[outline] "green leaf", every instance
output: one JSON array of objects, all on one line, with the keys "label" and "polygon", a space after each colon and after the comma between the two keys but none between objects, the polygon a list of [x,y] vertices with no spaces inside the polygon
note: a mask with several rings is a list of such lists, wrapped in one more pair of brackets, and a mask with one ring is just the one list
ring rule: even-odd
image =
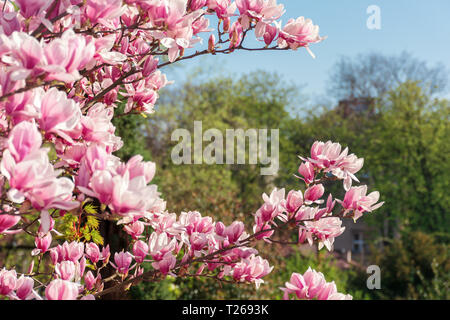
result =
[{"label": "green leaf", "polygon": [[90,234],[92,238],[92,241],[97,244],[102,245],[104,244],[104,240],[102,236],[100,235],[99,231],[95,230],[92,230]]},{"label": "green leaf", "polygon": [[86,225],[91,229],[93,229],[98,230],[99,226],[99,222],[97,218],[93,216],[88,216],[87,219]]}]

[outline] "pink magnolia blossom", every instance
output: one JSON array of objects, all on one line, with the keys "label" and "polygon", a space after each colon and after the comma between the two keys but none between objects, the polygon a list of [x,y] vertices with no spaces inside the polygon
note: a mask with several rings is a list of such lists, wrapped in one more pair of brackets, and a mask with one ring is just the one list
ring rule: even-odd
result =
[{"label": "pink magnolia blossom", "polygon": [[204,249],[208,242],[208,238],[206,234],[197,232],[195,232],[191,234],[189,238],[189,242],[190,248],[194,251],[198,251]]},{"label": "pink magnolia blossom", "polygon": [[119,17],[123,12],[122,4],[122,0],[86,0],[86,4],[85,11],[86,17],[90,20],[91,24],[95,24],[97,22],[101,23],[106,21],[112,19]]},{"label": "pink magnolia blossom", "polygon": [[96,282],[96,279],[91,271],[89,271],[85,274],[84,278],[85,284],[87,290],[91,290],[93,289]]},{"label": "pink magnolia blossom", "polygon": [[285,206],[288,213],[294,213],[302,206],[304,201],[302,192],[300,191],[290,190],[286,198],[286,202]]},{"label": "pink magnolia blossom", "polygon": [[14,31],[9,37],[3,34],[0,34],[0,49],[1,61],[9,66],[9,70],[12,71],[10,78],[15,81],[25,79],[31,75],[36,76],[42,72],[40,68],[44,66],[44,52],[41,44],[33,37],[23,32],[18,32]]},{"label": "pink magnolia blossom", "polygon": [[40,90],[30,90],[23,93],[13,95],[6,100],[4,104],[4,109],[7,115],[11,116],[14,124],[19,123],[23,121],[32,121],[39,116],[39,110]]},{"label": "pink magnolia blossom", "polygon": [[[270,225],[264,223],[260,223],[258,220],[257,223],[254,225],[253,230],[254,234],[258,234],[254,237],[258,240],[265,239],[267,239],[274,234],[275,231],[272,229]],[[268,231],[263,231],[266,230]]]},{"label": "pink magnolia blossom", "polygon": [[85,248],[85,252],[86,256],[91,262],[95,264],[96,263],[100,260],[100,256],[101,256],[99,248],[96,243],[90,242],[86,244]]},{"label": "pink magnolia blossom", "polygon": [[85,68],[94,56],[95,50],[95,43],[80,35],[77,35],[70,29],[65,31],[61,37],[52,41],[45,46],[44,51],[48,65],[43,69],[48,72],[47,80],[58,80],[66,82],[72,82],[78,80],[80,77],[79,71]]},{"label": "pink magnolia blossom", "polygon": [[263,39],[267,47],[268,46],[275,40],[275,39],[278,33],[278,28],[275,26],[269,25],[265,25],[264,31],[261,32],[262,34]]},{"label": "pink magnolia blossom", "polygon": [[79,260],[84,254],[84,243],[74,241],[69,244],[66,240],[63,245],[59,245],[49,250],[53,256],[52,260],[56,263],[53,264],[59,263],[63,261],[71,261],[75,263],[79,261]]},{"label": "pink magnolia blossom", "polygon": [[169,238],[165,232],[158,234],[157,232],[153,232],[150,236],[149,241],[149,252],[154,260],[158,261],[163,259],[166,254],[171,252],[175,249],[176,245],[176,238]]},{"label": "pink magnolia blossom", "polygon": [[205,6],[206,6],[208,0],[191,0],[190,3],[190,9],[194,11],[199,9]]},{"label": "pink magnolia blossom", "polygon": [[315,236],[319,243],[319,250],[324,246],[330,251],[332,250],[332,246],[335,238],[343,233],[346,227],[342,227],[342,221],[337,217],[327,217],[316,221],[305,221],[306,238],[311,246],[313,243],[313,236]]},{"label": "pink magnolia blossom", "polygon": [[26,18],[30,18],[30,17],[39,15],[41,13],[45,10],[51,5],[52,1],[46,0],[16,0],[15,3],[19,6],[21,14]]},{"label": "pink magnolia blossom", "polygon": [[145,226],[144,225],[141,221],[136,221],[132,223],[125,226],[124,229],[127,233],[133,237],[133,239],[138,239],[144,231]]},{"label": "pink magnolia blossom", "polygon": [[367,191],[367,185],[362,185],[364,186],[353,187],[349,189],[346,193],[343,201],[336,200],[341,204],[345,210],[344,215],[352,211],[353,211],[353,218],[355,221],[362,216],[364,212],[371,212],[377,209],[382,206],[384,202],[377,203],[379,199],[380,195],[378,191],[371,192],[370,194],[366,195]]},{"label": "pink magnolia blossom", "polygon": [[134,257],[137,263],[142,263],[146,257],[148,253],[149,249],[148,245],[143,241],[139,240],[135,242],[133,246],[133,251]]},{"label": "pink magnolia blossom", "polygon": [[241,24],[237,21],[233,23],[229,31],[230,44],[230,48],[238,48],[241,43],[243,39],[243,28]]},{"label": "pink magnolia blossom", "polygon": [[302,163],[299,168],[298,170],[299,174],[303,177],[298,177],[301,179],[308,185],[314,182],[315,176],[314,166],[309,162],[307,161],[303,163]]},{"label": "pink magnolia blossom", "polygon": [[54,170],[48,158],[46,149],[39,148],[41,141],[41,137],[34,123],[26,122],[20,122],[11,132],[8,139],[8,149],[4,151],[1,166],[2,174],[9,180],[10,188],[8,195],[11,201],[18,203],[22,203],[26,197],[30,201],[35,209],[48,209],[50,206],[62,209],[70,210],[78,206],[77,202],[72,201],[73,182],[67,178],[57,178],[59,172]]},{"label": "pink magnolia blossom", "polygon": [[109,245],[108,245],[104,247],[101,252],[101,260],[104,260],[104,263],[107,263],[109,261],[110,255],[110,250]]},{"label": "pink magnolia blossom", "polygon": [[36,296],[34,291],[33,290],[34,285],[34,281],[31,277],[27,277],[22,275],[17,281],[15,292],[17,297],[21,300],[25,300],[30,299]]},{"label": "pink magnolia blossom", "polygon": [[322,184],[318,184],[312,186],[307,189],[306,190],[304,194],[305,202],[305,203],[309,204],[314,203],[319,203],[321,202],[317,200],[323,196],[325,190]]},{"label": "pink magnolia blossom", "polygon": [[114,263],[111,262],[111,265],[116,269],[118,273],[123,275],[127,275],[132,261],[132,255],[128,252],[121,251],[120,253],[115,253],[114,258]]},{"label": "pink magnolia blossom", "polygon": [[0,272],[0,295],[7,295],[11,293],[15,290],[17,283],[17,275],[15,270],[6,270],[4,267]]},{"label": "pink magnolia blossom", "polygon": [[284,299],[289,300],[289,295],[294,294],[298,299],[307,300],[311,300],[315,299],[320,300],[350,300],[353,298],[349,295],[344,295],[338,292],[334,282],[328,283],[325,279],[323,274],[310,268],[302,275],[298,273],[292,274],[289,282],[286,282],[285,287],[280,289],[284,292]]},{"label": "pink magnolia blossom", "polygon": [[152,263],[153,268],[160,271],[164,275],[168,274],[170,270],[174,268],[176,263],[176,259],[171,252],[167,252],[162,258],[161,260]]},{"label": "pink magnolia blossom", "polygon": [[146,58],[144,63],[143,64],[142,74],[144,77],[148,77],[149,76],[155,71],[156,71],[159,61],[160,60],[152,56],[150,56]]},{"label": "pink magnolia blossom", "polygon": [[57,263],[55,266],[55,272],[60,279],[65,280],[71,281],[74,279],[76,272],[76,267],[75,263],[69,260],[65,261],[60,262],[62,263]]},{"label": "pink magnolia blossom", "polygon": [[148,88],[145,80],[142,80],[133,84],[129,84],[125,85],[126,90],[127,88],[127,93],[124,93],[124,96],[129,96],[128,101],[124,112],[127,113],[134,109],[150,114],[155,113],[153,108],[158,98],[157,92],[153,90]]},{"label": "pink magnolia blossom", "polygon": [[234,221],[230,226],[226,227],[223,233],[227,238],[230,243],[235,243],[240,239],[242,235],[245,235],[244,231],[245,229],[243,222],[238,221]]},{"label": "pink magnolia blossom", "polygon": [[350,188],[353,180],[358,181],[358,180],[354,174],[362,168],[363,164],[363,158],[358,158],[353,154],[348,155],[348,148],[345,148],[341,153],[341,146],[339,143],[335,143],[328,141],[325,143],[320,141],[316,141],[311,148],[311,158],[308,160],[316,167],[332,174],[338,178],[344,180],[344,187],[346,191]]},{"label": "pink magnolia blossom", "polygon": [[244,29],[248,29],[252,20],[256,20],[256,28],[255,32],[257,37],[261,37],[265,33],[265,29],[267,25],[280,18],[284,13],[284,6],[281,4],[277,4],[277,0],[236,0],[236,4],[241,16],[240,15],[242,26],[243,24]]},{"label": "pink magnolia blossom", "polygon": [[270,267],[268,261],[258,256],[252,255],[248,258],[244,259],[233,267],[226,267],[225,270],[231,274],[235,280],[242,282],[254,282],[257,288],[259,288],[260,284],[264,283],[263,277],[270,273],[273,269],[273,267]]},{"label": "pink magnolia blossom", "polygon": [[15,126],[11,131],[9,137],[7,141],[7,148],[10,153],[16,162],[20,162],[26,158],[30,154],[34,153],[40,149],[42,142],[42,137],[38,130],[36,126],[33,122],[22,122]]},{"label": "pink magnolia blossom", "polygon": [[269,197],[265,192],[262,197],[265,203],[259,208],[255,214],[255,220],[259,221],[259,222],[263,223],[271,221],[280,214],[284,211],[285,201],[285,189],[280,189],[274,188]]},{"label": "pink magnolia blossom", "polygon": [[65,280],[60,279],[52,280],[45,290],[45,297],[49,300],[76,300],[78,296],[79,292],[79,285],[73,282]]},{"label": "pink magnolia blossom", "polygon": [[82,131],[81,133],[84,140],[91,142],[95,142],[95,146],[90,147],[99,148],[103,145],[105,150],[110,153],[119,149],[123,144],[120,139],[114,135],[115,127],[111,122],[114,113],[113,108],[109,107],[102,103],[97,103],[90,108],[86,115],[81,117]]},{"label": "pink magnolia blossom", "polygon": [[14,8],[8,10],[7,8],[9,7],[13,7],[11,3],[7,2],[6,6],[4,11],[0,12],[0,33],[7,35],[5,36],[9,36],[15,31],[21,31],[21,24],[19,19],[19,15],[14,10]]},{"label": "pink magnolia blossom", "polygon": [[74,100],[67,98],[66,94],[54,88],[52,88],[43,95],[40,111],[40,117],[39,122],[40,128],[48,133],[54,133],[71,142],[72,140],[67,133],[75,128],[79,122],[81,117],[81,112],[78,104],[76,104]]},{"label": "pink magnolia blossom", "polygon": [[32,254],[34,255],[47,252],[50,246],[52,241],[52,237],[50,232],[48,232],[48,233],[42,236],[39,236],[35,238],[35,241],[36,249],[32,251],[34,252]]},{"label": "pink magnolia blossom", "polygon": [[179,218],[179,222],[186,228],[186,233],[189,235],[194,232],[205,233],[210,233],[214,230],[213,219],[210,217],[203,217],[199,212],[195,211],[188,212],[182,212]]},{"label": "pink magnolia blossom", "polygon": [[235,13],[237,7],[235,2],[231,2],[231,0],[208,0],[207,4],[209,8],[215,11],[218,18],[221,19],[227,18],[231,16]]},{"label": "pink magnolia blossom", "polygon": [[6,234],[11,232],[9,229],[16,225],[20,220],[20,215],[1,214],[0,217],[0,234]]},{"label": "pink magnolia blossom", "polygon": [[323,40],[323,38],[319,36],[319,27],[313,24],[311,20],[300,17],[296,19],[290,19],[284,27],[279,31],[278,46],[281,48],[285,48],[289,47],[290,49],[295,50],[300,47],[305,47],[310,53],[314,57],[312,53],[309,48],[309,44],[319,42]]}]

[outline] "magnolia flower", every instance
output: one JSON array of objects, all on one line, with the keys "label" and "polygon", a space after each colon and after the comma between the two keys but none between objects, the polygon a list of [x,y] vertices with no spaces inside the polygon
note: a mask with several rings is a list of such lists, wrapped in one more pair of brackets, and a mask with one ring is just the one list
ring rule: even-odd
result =
[{"label": "magnolia flower", "polygon": [[342,205],[345,210],[344,215],[348,214],[349,212],[353,212],[353,218],[355,221],[362,216],[363,212],[371,212],[377,209],[382,206],[384,202],[377,203],[379,199],[380,195],[378,191],[371,192],[370,194],[366,195],[367,191],[367,185],[362,186],[350,188],[346,193],[343,201],[339,200],[336,200]]},{"label": "magnolia flower", "polygon": [[232,267],[228,266],[225,267],[225,274],[230,273],[235,280],[242,282],[254,282],[258,290],[260,284],[264,283],[263,277],[270,273],[273,269],[273,267],[270,267],[268,261],[258,256],[252,255],[249,257],[244,259]]},{"label": "magnolia flower", "polygon": [[153,268],[160,271],[164,275],[168,274],[170,270],[174,268],[176,263],[176,259],[171,252],[167,252],[162,258],[161,260],[152,263]]},{"label": "magnolia flower", "polygon": [[136,221],[132,223],[125,226],[124,229],[125,231],[133,237],[133,239],[138,239],[140,236],[144,231],[144,225],[143,223],[139,221]]},{"label": "magnolia flower", "polygon": [[50,250],[50,254],[54,263],[54,264],[69,260],[75,263],[84,255],[84,243],[74,241],[69,244],[66,240],[61,247],[61,244],[51,249]]},{"label": "magnolia flower", "polygon": [[169,238],[165,232],[158,234],[157,232],[153,232],[150,236],[149,241],[149,253],[151,254],[153,259],[158,261],[164,258],[167,253],[171,252],[175,249],[176,245],[176,238]]},{"label": "magnolia flower", "polygon": [[52,241],[52,237],[50,232],[49,232],[43,236],[39,236],[35,238],[35,243],[36,247],[37,248],[32,251],[32,255],[36,255],[38,254],[47,252],[49,247],[50,247]]},{"label": "magnolia flower", "polygon": [[309,204],[314,203],[320,203],[324,202],[317,199],[321,198],[324,193],[324,188],[322,184],[317,184],[319,185],[314,185],[306,189],[304,196],[305,200],[305,203]]},{"label": "magnolia flower", "polygon": [[16,0],[15,2],[20,9],[21,14],[26,18],[31,18],[29,17],[37,16],[41,13],[45,11],[52,3],[51,1],[47,0]]},{"label": "magnolia flower", "polygon": [[0,47],[1,61],[10,67],[7,68],[12,72],[10,78],[15,81],[26,79],[29,75],[36,76],[42,73],[42,68],[45,64],[44,55],[42,44],[33,37],[24,32],[18,32],[14,31],[9,37],[3,34],[0,34]]},{"label": "magnolia flower", "polygon": [[309,162],[307,161],[303,163],[302,163],[299,168],[298,170],[299,174],[303,177],[297,177],[302,180],[308,185],[314,182],[315,176],[314,166]]},{"label": "magnolia flower", "polygon": [[346,227],[342,227],[342,222],[340,218],[334,217],[328,217],[315,221],[305,221],[305,229],[307,233],[306,237],[310,245],[314,244],[312,236],[314,235],[317,239],[319,243],[319,250],[324,246],[330,251],[332,250],[332,246],[335,238],[343,233]]},{"label": "magnolia flower", "polygon": [[40,110],[39,123],[40,128],[48,133],[54,133],[60,136],[70,142],[72,142],[71,138],[67,133],[74,129],[79,124],[81,117],[81,113],[79,105],[73,99],[68,99],[66,94],[53,87],[43,94]]},{"label": "magnolia flower", "polygon": [[94,276],[92,272],[90,271],[89,271],[85,274],[84,278],[85,284],[87,290],[92,290],[94,287],[97,280]]},{"label": "magnolia flower", "polygon": [[44,51],[48,65],[43,68],[47,73],[48,71],[47,80],[58,80],[70,83],[76,81],[81,77],[79,71],[85,68],[94,56],[95,52],[95,43],[80,35],[75,34],[73,30],[70,29],[65,31],[61,37],[50,42],[45,46]]},{"label": "magnolia flower", "polygon": [[99,248],[96,243],[90,242],[86,244],[85,248],[85,252],[86,256],[91,262],[95,264],[96,263],[100,260],[100,252]]},{"label": "magnolia flower", "polygon": [[304,201],[302,192],[300,191],[290,190],[286,198],[286,202],[285,207],[287,212],[290,213],[294,213],[303,205]]},{"label": "magnolia flower", "polygon": [[[339,179],[344,180],[344,188],[347,192],[351,186],[352,180],[359,181],[354,174],[362,168],[363,164],[363,158],[358,158],[353,154],[348,155],[348,148],[345,148],[341,153],[341,146],[339,143],[335,143],[328,141],[325,143],[320,141],[316,141],[311,148],[311,156],[308,160],[315,167],[324,171],[324,172],[332,174]],[[307,160],[305,159],[301,158],[303,160]]]},{"label": "magnolia flower", "polygon": [[71,281],[74,279],[76,272],[76,266],[72,261],[68,260],[69,261],[62,261],[61,263],[57,263],[55,266],[55,272],[58,277],[63,280],[66,280]]},{"label": "magnolia flower", "polygon": [[137,263],[142,263],[146,257],[148,253],[149,249],[149,246],[143,241],[139,240],[135,242],[133,246],[133,251],[134,257]]},{"label": "magnolia flower", "polygon": [[223,232],[223,235],[227,237],[228,241],[231,243],[236,243],[241,237],[244,233],[245,229],[243,222],[238,221],[234,221],[231,225],[225,228]]},{"label": "magnolia flower", "polygon": [[10,2],[6,2],[5,10],[1,12],[0,13],[0,33],[10,36],[14,31],[21,31],[21,26],[19,18],[19,14],[15,12],[14,8]]},{"label": "magnolia flower", "polygon": [[7,295],[11,293],[15,290],[17,283],[17,275],[15,270],[6,270],[4,267],[0,272],[0,295]]},{"label": "magnolia flower", "polygon": [[92,25],[98,22],[103,23],[107,21],[118,17],[122,14],[124,9],[122,6],[122,0],[86,0],[85,15],[90,21]]},{"label": "magnolia flower", "polygon": [[264,193],[262,197],[265,203],[258,210],[255,215],[255,220],[262,222],[267,222],[271,221],[281,213],[284,211],[285,198],[285,190],[283,189],[278,190],[276,187],[269,196]]},{"label": "magnolia flower", "polygon": [[285,12],[283,4],[278,5],[276,0],[237,0],[236,3],[238,9],[240,13],[240,18],[244,29],[248,29],[252,20],[256,22],[255,34],[258,38],[263,36],[269,24],[280,18]]},{"label": "magnolia flower", "polygon": [[116,269],[118,273],[124,275],[122,276],[126,276],[128,273],[132,260],[132,256],[131,254],[127,252],[122,251],[119,253],[115,253],[114,258],[114,263],[111,262],[111,265]]},{"label": "magnolia flower", "polygon": [[15,293],[17,297],[21,300],[26,300],[34,297],[38,298],[36,294],[33,290],[34,285],[34,281],[31,277],[27,277],[23,275],[17,280],[16,286]]},{"label": "magnolia flower", "polygon": [[295,50],[300,47],[305,47],[314,59],[314,54],[310,51],[309,46],[310,43],[316,43],[321,41],[325,38],[319,37],[319,27],[313,24],[311,19],[305,19],[304,17],[300,17],[296,19],[290,19],[286,25],[281,29],[280,23],[276,26],[279,28],[278,46],[281,48],[285,48],[289,47],[290,49]]},{"label": "magnolia flower", "polygon": [[14,226],[19,222],[21,218],[20,215],[13,215],[5,214],[1,214],[0,217],[0,234],[6,234],[14,232],[15,231],[10,231],[9,229]]},{"label": "magnolia flower", "polygon": [[285,283],[286,287],[280,288],[284,293],[284,299],[289,300],[289,295],[294,294],[298,299],[307,300],[311,300],[315,299],[320,300],[351,300],[353,296],[338,293],[334,281],[330,283],[326,282],[323,274],[310,268],[302,275],[294,272],[291,276],[290,281]]},{"label": "magnolia flower", "polygon": [[79,292],[79,285],[73,282],[65,280],[60,279],[52,280],[45,290],[45,297],[49,300],[76,300],[78,296]]}]

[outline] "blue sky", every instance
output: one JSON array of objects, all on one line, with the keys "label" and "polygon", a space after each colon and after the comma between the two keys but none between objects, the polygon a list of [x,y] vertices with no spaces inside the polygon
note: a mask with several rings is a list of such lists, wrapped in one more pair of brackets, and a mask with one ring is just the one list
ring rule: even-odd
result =
[{"label": "blue sky", "polygon": [[[288,81],[301,85],[306,84],[303,92],[312,98],[325,94],[330,70],[335,62],[343,55],[353,57],[360,53],[375,52],[391,55],[407,51],[417,58],[427,61],[432,65],[442,61],[450,71],[450,0],[308,0],[278,0],[285,5],[286,12],[282,19],[284,25],[288,19],[303,16],[311,19],[320,26],[321,36],[329,36],[326,40],[310,47],[317,57],[313,60],[305,50],[272,52],[268,51],[256,52],[235,52],[229,55],[203,56],[182,63],[189,68],[195,68],[206,63],[207,66],[220,66],[218,71],[237,75],[260,69],[276,71]],[[381,10],[381,30],[369,30],[365,24],[369,16],[366,11],[370,5],[377,5]],[[172,79],[179,81],[186,69],[181,72],[169,73]],[[254,42],[255,46],[261,44]]]}]

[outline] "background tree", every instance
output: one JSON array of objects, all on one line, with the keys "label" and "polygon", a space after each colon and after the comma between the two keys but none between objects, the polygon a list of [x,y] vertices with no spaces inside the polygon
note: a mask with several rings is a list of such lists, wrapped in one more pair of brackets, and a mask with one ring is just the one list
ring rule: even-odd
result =
[{"label": "background tree", "polygon": [[329,92],[336,98],[340,100],[345,99],[376,97],[380,97],[386,93],[394,89],[406,81],[417,81],[421,87],[431,94],[438,94],[447,92],[448,88],[448,71],[441,63],[431,67],[426,61],[417,59],[407,52],[403,52],[397,55],[385,55],[371,51],[370,53],[360,54],[355,57],[343,57],[336,63],[331,71],[329,81]]}]

